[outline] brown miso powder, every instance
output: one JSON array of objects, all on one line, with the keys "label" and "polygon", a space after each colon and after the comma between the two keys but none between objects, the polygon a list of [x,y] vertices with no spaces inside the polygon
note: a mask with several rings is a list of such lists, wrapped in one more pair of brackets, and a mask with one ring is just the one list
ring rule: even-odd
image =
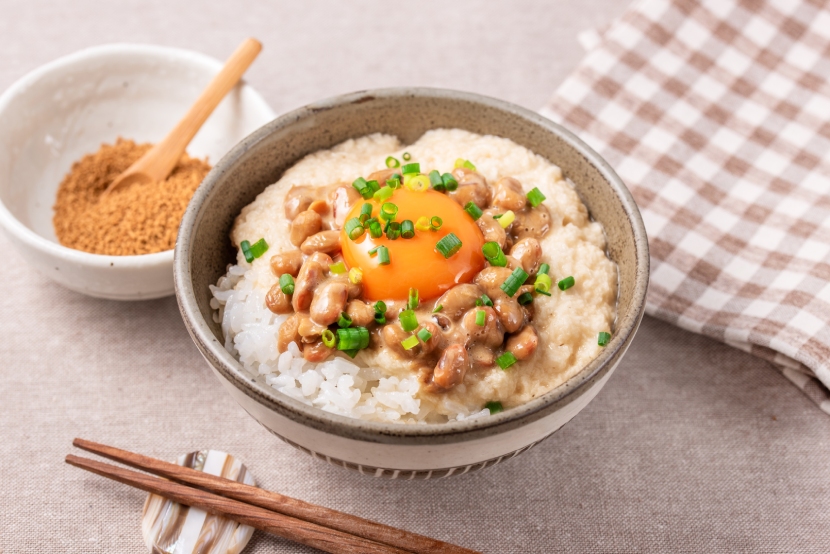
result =
[{"label": "brown miso powder", "polygon": [[151,144],[137,144],[132,141],[119,138],[115,145],[103,144],[97,152],[85,156],[74,164],[61,183],[58,191],[53,222],[58,240],[64,246],[92,253],[111,255],[131,255],[153,253],[173,249],[179,224],[189,200],[210,169],[208,161],[191,158],[184,154],[166,181],[152,184],[133,184],[117,189],[101,200],[101,194],[114,179],[151,148]]}]

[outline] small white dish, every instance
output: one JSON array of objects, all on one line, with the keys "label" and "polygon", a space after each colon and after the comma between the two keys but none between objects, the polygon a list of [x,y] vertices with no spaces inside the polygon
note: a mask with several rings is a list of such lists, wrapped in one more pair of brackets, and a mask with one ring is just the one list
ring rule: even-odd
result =
[{"label": "small white dish", "polygon": [[[0,96],[0,224],[23,257],[39,272],[70,289],[96,297],[123,300],[149,299],[173,295],[173,250],[136,256],[111,256],[92,254],[64,247],[57,242],[52,223],[54,201],[59,184],[72,165],[85,154],[97,151],[102,143],[114,143],[119,136],[142,142],[156,142],[168,133],[223,64],[203,54],[180,49],[131,44],[114,44],[89,48],[51,62],[22,77]],[[276,117],[274,112],[257,92],[243,83],[226,96],[192,141],[187,153],[215,163],[244,137]]]}]

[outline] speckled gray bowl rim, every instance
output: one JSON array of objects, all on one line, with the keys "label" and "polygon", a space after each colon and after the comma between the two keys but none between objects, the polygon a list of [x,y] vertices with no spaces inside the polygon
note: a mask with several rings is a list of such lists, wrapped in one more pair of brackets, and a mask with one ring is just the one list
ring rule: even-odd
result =
[{"label": "speckled gray bowl rim", "polygon": [[[619,361],[633,338],[643,316],[649,275],[649,258],[647,238],[643,222],[634,199],[619,177],[602,157],[567,129],[530,110],[491,97],[453,90],[419,87],[406,87],[359,91],[322,100],[284,114],[246,137],[217,163],[195,193],[182,220],[175,249],[174,268],[175,288],[180,310],[189,333],[200,351],[214,368],[239,390],[267,408],[300,424],[331,434],[351,439],[377,443],[408,445],[445,444],[480,439],[513,430],[559,410],[586,392]],[[213,188],[233,163],[271,134],[289,125],[294,125],[318,112],[380,98],[423,96],[432,100],[458,99],[493,108],[542,127],[565,142],[597,169],[621,202],[633,230],[636,253],[636,275],[630,311],[626,314],[618,314],[612,339],[600,354],[569,380],[545,394],[522,405],[488,417],[440,424],[422,424],[412,425],[366,421],[326,412],[284,395],[265,383],[258,382],[216,338],[200,312],[190,277],[190,237],[203,217],[203,204]]]}]

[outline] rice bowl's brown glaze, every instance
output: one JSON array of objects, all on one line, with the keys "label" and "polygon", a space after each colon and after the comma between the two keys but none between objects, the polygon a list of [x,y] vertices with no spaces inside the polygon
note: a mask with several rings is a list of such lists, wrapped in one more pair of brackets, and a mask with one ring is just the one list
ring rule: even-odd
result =
[{"label": "rice bowl's brown glaze", "polygon": [[[199,349],[233,397],[259,422],[286,441],[310,453],[343,466],[390,477],[423,478],[460,473],[483,467],[531,447],[570,420],[598,393],[631,342],[642,316],[648,279],[648,247],[642,221],[632,197],[615,173],[596,153],[563,128],[530,111],[496,100],[466,93],[434,89],[388,89],[350,94],[313,104],[280,117],[246,138],[215,166],[193,198],[181,225],[174,264],[177,296],[184,320]],[[220,324],[214,322],[210,288],[236,256],[227,236],[239,211],[304,155],[331,147],[345,140],[379,132],[395,135],[405,143],[416,141],[425,131],[437,128],[456,128],[508,138],[557,164],[571,181],[593,217],[604,226],[609,256],[619,267],[618,308],[613,337],[601,354],[566,383],[523,405],[483,419],[412,426],[363,421],[326,413],[280,394],[261,378],[252,377],[224,347]]]}]

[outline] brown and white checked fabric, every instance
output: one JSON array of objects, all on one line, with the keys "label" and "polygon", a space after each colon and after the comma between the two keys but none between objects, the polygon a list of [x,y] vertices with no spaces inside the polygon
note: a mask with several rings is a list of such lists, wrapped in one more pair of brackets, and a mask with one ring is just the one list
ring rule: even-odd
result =
[{"label": "brown and white checked fabric", "polygon": [[830,125],[830,2],[815,0],[738,1],[734,0],[639,0],[605,30],[573,74],[562,85],[542,113],[573,130],[609,161],[631,190],[642,211],[650,242],[652,269],[647,311],[652,315],[747,350],[773,362],[795,384],[830,414]]}]

